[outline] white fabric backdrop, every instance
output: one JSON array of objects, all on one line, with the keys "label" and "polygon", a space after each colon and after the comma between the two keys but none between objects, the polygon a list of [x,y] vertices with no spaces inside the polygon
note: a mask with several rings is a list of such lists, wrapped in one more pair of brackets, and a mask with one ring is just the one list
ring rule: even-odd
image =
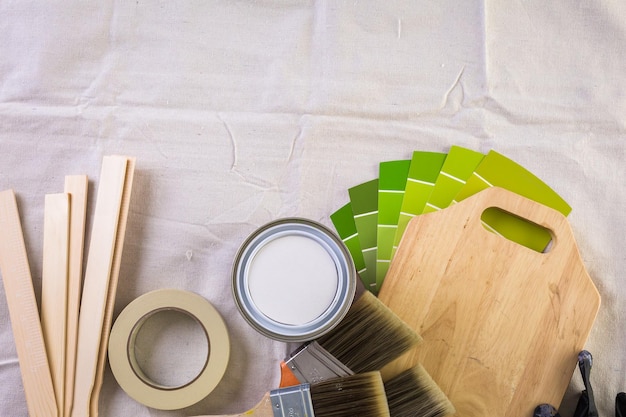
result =
[{"label": "white fabric backdrop", "polygon": [[[303,216],[330,225],[329,215],[347,201],[347,188],[376,177],[379,161],[410,158],[412,150],[447,151],[452,143],[485,152],[493,148],[529,169],[558,191],[574,208],[570,218],[582,257],[604,300],[587,347],[595,356],[592,378],[601,415],[612,416],[615,393],[626,389],[626,373],[623,272],[626,268],[625,246],[626,68],[626,4],[622,1],[478,1],[175,1],[38,2],[9,0],[0,2],[0,189],[13,188],[18,194],[35,288],[40,291],[44,194],[61,191],[65,174],[89,174],[92,204],[102,156],[115,153],[137,156],[137,168],[115,313],[136,297],[156,288],[171,287],[195,291],[210,300],[225,317],[232,339],[232,358],[223,381],[209,397],[188,409],[167,412],[148,409],[128,398],[108,371],[100,402],[100,416],[180,416],[244,411],[256,403],[263,393],[278,384],[278,363],[291,347],[264,338],[244,323],[231,299],[229,275],[233,257],[241,241],[258,226],[278,217]],[[27,416],[27,412],[4,291],[0,289],[0,416]],[[576,371],[562,407],[564,417],[570,415],[582,385]]]}]

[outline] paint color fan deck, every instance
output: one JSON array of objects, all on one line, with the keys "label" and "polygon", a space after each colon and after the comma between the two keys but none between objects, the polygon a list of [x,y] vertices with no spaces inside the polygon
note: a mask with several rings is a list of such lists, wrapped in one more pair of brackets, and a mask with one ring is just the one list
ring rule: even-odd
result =
[{"label": "paint color fan deck", "polygon": [[[378,294],[408,223],[414,217],[446,208],[491,187],[500,187],[552,208],[567,216],[572,208],[551,188],[534,174],[514,161],[493,150],[485,154],[459,146],[452,146],[447,153],[422,151],[414,151],[409,159],[380,162],[379,167],[379,177],[354,186],[348,190],[349,202],[329,216],[340,238],[346,243],[365,287],[374,294]],[[496,209],[487,209],[481,218],[483,226],[489,230],[522,245],[541,252],[550,244],[551,236],[547,230],[533,223]]]}]

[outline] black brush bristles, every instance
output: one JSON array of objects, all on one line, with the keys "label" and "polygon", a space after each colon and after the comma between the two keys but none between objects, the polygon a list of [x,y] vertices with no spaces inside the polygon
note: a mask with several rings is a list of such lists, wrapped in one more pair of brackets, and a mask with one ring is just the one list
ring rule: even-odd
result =
[{"label": "black brush bristles", "polygon": [[385,388],[391,417],[442,417],[454,414],[456,412],[453,405],[444,393],[424,368],[419,364],[411,368],[406,370],[385,382]]},{"label": "black brush bristles", "polygon": [[362,373],[380,369],[385,365],[403,354],[422,340],[420,336],[397,316],[375,296],[366,290],[353,304],[344,318],[333,330],[317,339],[318,343],[330,353],[355,373]]},{"label": "black brush bristles", "polygon": [[353,375],[324,381],[316,384],[312,384],[310,388],[312,404],[315,417],[390,417],[389,410],[383,382],[379,372],[375,371],[366,373]]}]

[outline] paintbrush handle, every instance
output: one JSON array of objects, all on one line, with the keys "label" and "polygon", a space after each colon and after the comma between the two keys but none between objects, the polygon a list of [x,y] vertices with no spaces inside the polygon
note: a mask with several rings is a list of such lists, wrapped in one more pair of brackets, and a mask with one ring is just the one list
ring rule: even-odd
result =
[{"label": "paintbrush handle", "polygon": [[279,388],[281,388],[298,385],[302,383],[296,376],[289,367],[289,365],[283,360],[280,365],[281,371],[281,378]]},{"label": "paintbrush handle", "polygon": [[192,416],[195,417],[244,417],[244,416],[248,417],[252,416],[257,417],[272,417],[274,416],[270,397],[270,393],[266,393],[260,402],[252,409],[243,413],[238,414],[220,415],[206,415]]}]

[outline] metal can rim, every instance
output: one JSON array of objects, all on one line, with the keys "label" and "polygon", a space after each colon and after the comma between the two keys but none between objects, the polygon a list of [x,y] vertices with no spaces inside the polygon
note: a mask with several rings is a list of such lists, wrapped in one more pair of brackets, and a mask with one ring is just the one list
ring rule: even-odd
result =
[{"label": "metal can rim", "polygon": [[[327,227],[318,222],[300,217],[288,217],[272,221],[260,227],[246,238],[240,247],[236,255],[232,271],[232,292],[236,305],[243,317],[255,330],[272,339],[287,342],[302,342],[315,339],[331,331],[346,315],[352,303],[356,290],[357,275],[353,260],[343,241]],[[301,325],[289,325],[272,320],[256,307],[247,290],[247,277],[245,273],[247,264],[262,245],[272,240],[290,234],[302,235],[314,239],[325,248],[335,263],[337,270],[338,284],[334,299],[328,308],[319,317],[312,321]]]}]

